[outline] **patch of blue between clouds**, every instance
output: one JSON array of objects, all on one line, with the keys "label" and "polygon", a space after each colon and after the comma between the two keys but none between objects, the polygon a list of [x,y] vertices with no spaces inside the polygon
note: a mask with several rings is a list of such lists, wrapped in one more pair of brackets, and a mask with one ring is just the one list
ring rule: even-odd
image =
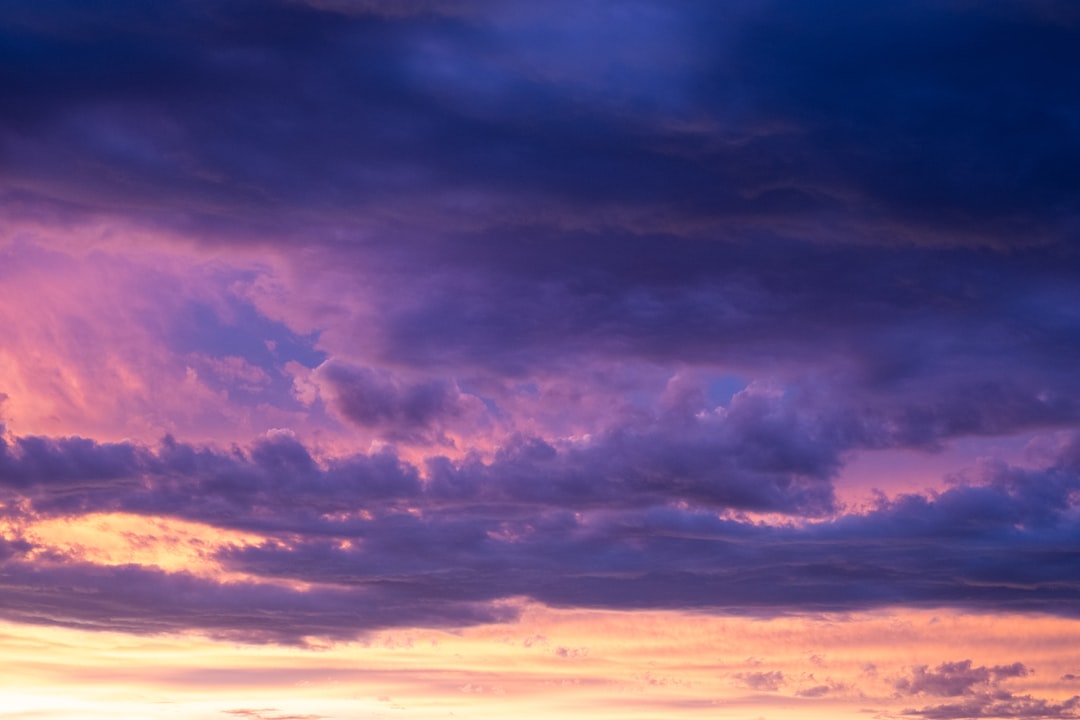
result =
[{"label": "patch of blue between clouds", "polygon": [[710,407],[724,406],[728,405],[736,394],[744,389],[747,385],[746,381],[741,377],[734,375],[722,375],[713,378],[708,383],[706,389],[706,397]]},{"label": "patch of blue between clouds", "polygon": [[227,302],[227,311],[223,313],[209,303],[191,302],[186,315],[177,325],[170,339],[173,349],[181,354],[196,353],[215,358],[239,357],[265,371],[271,379],[269,386],[256,393],[241,387],[230,387],[230,392],[259,396],[276,404],[293,405],[290,378],[282,371],[286,363],[294,361],[313,369],[327,360],[327,354],[314,348],[318,338],[318,332],[303,335],[295,333],[284,324],[261,315],[254,306],[240,298],[230,298]]}]

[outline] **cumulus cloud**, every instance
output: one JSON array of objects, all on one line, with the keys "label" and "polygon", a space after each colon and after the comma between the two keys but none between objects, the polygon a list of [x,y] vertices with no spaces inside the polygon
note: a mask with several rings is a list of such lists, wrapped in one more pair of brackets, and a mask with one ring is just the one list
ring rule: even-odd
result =
[{"label": "cumulus cloud", "polygon": [[[836,513],[812,524],[764,525],[728,513],[742,507],[731,493],[697,491],[687,475],[658,464],[645,480],[627,470],[650,455],[619,456],[617,444],[600,444],[595,450],[556,448],[539,440],[526,441],[490,461],[440,459],[424,472],[390,451],[319,460],[296,437],[279,431],[244,449],[225,451],[166,439],[157,447],[100,444],[84,439],[17,438],[4,444],[0,472],[7,518],[16,526],[42,518],[108,511],[170,517],[261,533],[265,542],[217,549],[215,560],[252,581],[238,584],[166,573],[151,567],[107,568],[89,565],[42,548],[33,551],[48,564],[35,565],[23,540],[4,541],[6,616],[13,620],[109,627],[134,632],[172,632],[188,627],[206,632],[296,642],[307,636],[350,637],[367,629],[400,624],[462,625],[492,617],[505,601],[523,597],[554,605],[617,609],[664,608],[761,615],[866,609],[904,604],[954,607],[980,611],[1034,611],[1073,617],[1078,606],[1075,501],[1080,481],[1073,444],[1064,444],[1055,463],[1038,471],[1001,467],[934,494],[884,498],[867,513]],[[895,685],[903,694],[961,697],[1027,673],[1023,665],[980,667],[966,661],[918,668]],[[814,510],[798,483],[777,483],[771,491],[788,503],[763,507],[802,513]],[[149,607],[184,593],[199,601],[161,621]],[[94,588],[88,598],[71,596],[69,587]],[[296,581],[320,590],[286,590]],[[395,611],[366,611],[368,603]],[[632,444],[648,446],[647,435]]]},{"label": "cumulus cloud", "polygon": [[[132,480],[139,471],[141,462],[147,458],[143,450],[129,443],[101,443],[81,437],[51,438],[30,436],[14,438],[13,443],[0,436],[0,484],[18,488],[38,487],[67,489],[92,486],[99,483]],[[0,425],[0,435],[4,429]]]},{"label": "cumulus cloud", "polygon": [[1031,671],[1020,662],[1005,666],[974,666],[971,660],[946,662],[931,670],[926,666],[913,667],[911,676],[896,680],[895,687],[903,695],[957,698],[953,701],[907,710],[903,714],[934,720],[946,720],[974,718],[1036,718],[1040,719],[1077,717],[1080,706],[1080,695],[1059,701],[1015,694],[1000,686],[1008,679],[1026,676]]},{"label": "cumulus cloud", "polygon": [[573,506],[655,504],[677,499],[700,505],[817,515],[831,510],[833,498],[830,480],[840,465],[839,453],[846,448],[846,439],[822,437],[836,430],[793,399],[767,390],[741,392],[725,410],[695,415],[677,410],[654,416],[642,416],[585,441],[552,443],[536,437],[516,437],[507,442],[490,462],[469,458],[456,465],[441,457],[428,460],[429,490],[435,496],[449,499],[512,500]]},{"label": "cumulus cloud", "polygon": [[971,694],[977,687],[981,690],[986,690],[993,686],[996,687],[1003,679],[1026,676],[1029,671],[1022,663],[1016,663],[1006,666],[973,666],[971,659],[957,662],[946,662],[931,671],[926,665],[913,668],[911,677],[898,680],[895,684],[897,690],[905,694],[921,694],[950,697]]}]

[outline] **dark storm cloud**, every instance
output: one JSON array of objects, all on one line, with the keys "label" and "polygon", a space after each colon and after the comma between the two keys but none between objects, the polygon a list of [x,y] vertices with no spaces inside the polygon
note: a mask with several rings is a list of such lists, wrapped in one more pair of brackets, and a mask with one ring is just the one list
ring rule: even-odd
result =
[{"label": "dark storm cloud", "polygon": [[762,114],[801,120],[804,147],[817,149],[816,159],[866,198],[885,204],[894,218],[947,231],[985,230],[1009,244],[1034,240],[1051,227],[1063,230],[1075,223],[1076,179],[1065,169],[1077,160],[1080,142],[1075,121],[1076,97],[1068,91],[1068,68],[1077,61],[1077,14],[1067,3],[1004,3],[980,7],[959,3],[916,2],[898,6],[874,6],[843,0],[826,8],[793,2],[771,3],[769,11],[756,16],[740,39],[740,55],[746,62],[737,81],[752,94]]},{"label": "dark storm cloud", "polygon": [[[398,302],[392,291],[377,300],[385,320],[377,331],[385,360],[450,371],[465,367],[520,376],[578,361],[600,363],[636,358],[657,363],[717,364],[746,376],[776,378],[807,390],[827,386],[838,404],[848,400],[859,415],[875,415],[891,428],[889,443],[928,447],[953,437],[1006,434],[1045,427],[1070,426],[1080,418],[1077,377],[1065,359],[1080,350],[1076,262],[1066,251],[1042,249],[1003,254],[986,250],[831,248],[789,242],[707,243],[593,233],[560,254],[539,238],[523,243],[509,230],[502,249],[470,260],[467,272],[434,278],[410,302]],[[471,252],[469,242],[453,245],[453,252]]]},{"label": "dark storm cloud", "polygon": [[334,212],[343,217],[387,203],[412,221],[478,206],[559,226],[559,215],[618,217],[623,209],[650,207],[644,214],[719,230],[749,225],[816,236],[844,227],[866,240],[928,235],[939,240],[1016,245],[1056,239],[1075,224],[1077,185],[1070,169],[1080,157],[1070,68],[1079,61],[1074,12],[1062,4],[1001,3],[987,9],[952,3],[915,3],[883,8],[843,0],[810,6],[796,2],[692,3],[579,4],[481,3],[446,13],[386,14],[385,5],[297,3],[181,2],[150,6],[118,0],[87,10],[74,3],[29,3],[5,2],[3,140],[9,185],[97,207],[240,215]]},{"label": "dark storm cloud", "polygon": [[[314,269],[353,269],[381,312],[364,326],[368,354],[397,367],[463,367],[519,376],[597,357],[719,364],[796,383],[807,366],[848,377],[836,389],[887,415],[896,443],[928,447],[954,436],[1003,434],[1076,422],[1077,377],[1064,360],[1079,351],[1074,311],[1080,266],[1067,238],[1077,222],[1078,101],[1067,69],[1080,62],[1076,12],[1063,3],[909,3],[888,9],[850,2],[632,3],[424,3],[405,13],[381,2],[104,3],[88,11],[76,4],[9,2],[3,13],[0,130],[4,188],[18,208],[42,202],[161,224],[212,243],[247,241],[318,248]],[[451,388],[436,384],[391,388],[376,366],[366,378],[337,376],[339,410],[363,427],[382,422],[397,439],[430,433],[437,417],[454,413]]]}]

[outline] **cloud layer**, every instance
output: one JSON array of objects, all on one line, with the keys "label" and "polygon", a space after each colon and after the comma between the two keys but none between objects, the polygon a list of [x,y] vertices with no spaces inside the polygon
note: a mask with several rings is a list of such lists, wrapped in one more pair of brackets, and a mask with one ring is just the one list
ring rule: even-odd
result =
[{"label": "cloud layer", "polygon": [[[76,2],[0,2],[0,422],[0,616],[8,622],[290,644],[350,640],[387,628],[460,628],[513,620],[526,604],[622,611],[673,610],[759,618],[919,608],[1076,618],[1080,600],[1080,375],[1078,215],[1080,15],[1067,2],[952,3],[659,2],[295,0],[147,3],[111,0],[89,10]],[[883,683],[918,717],[1074,717],[1077,700],[1014,690],[1034,664],[938,659]],[[137,522],[189,522],[207,535],[184,570],[137,559],[139,542],[168,549],[167,532],[101,537],[97,555],[62,540],[60,529],[106,514]],[[741,691],[788,694],[806,704],[847,692],[845,683],[761,667],[730,676]],[[948,467],[908,488],[853,471],[905,453]]]},{"label": "cloud layer", "polygon": [[[177,519],[260,534],[262,542],[220,547],[214,559],[251,580],[242,583],[166,573],[147,566],[100,568],[13,535],[5,544],[4,616],[10,620],[98,626],[133,632],[192,629],[250,639],[299,640],[307,636],[347,637],[385,626],[470,624],[512,614],[513,602],[522,598],[554,605],[620,609],[697,609],[757,615],[846,611],[895,606],[956,607],[984,613],[1032,611],[1075,618],[1077,605],[1076,504],[1080,475],[1075,440],[1063,448],[1053,464],[1037,470],[991,465],[938,493],[883,499],[867,513],[842,513],[812,524],[764,525],[738,517],[742,510],[769,509],[798,515],[820,510],[820,501],[796,481],[753,492],[719,475],[688,475],[685,446],[673,454],[684,461],[675,468],[620,457],[604,437],[593,447],[558,449],[534,440],[489,461],[437,459],[425,472],[389,451],[318,462],[293,436],[278,434],[259,442],[248,452],[193,447],[168,438],[157,447],[24,437],[4,446],[0,456],[7,522],[12,529],[47,518],[107,512]],[[975,681],[963,674],[918,674],[897,688],[915,693],[961,694]],[[984,683],[1006,671],[995,668],[971,676]],[[753,476],[747,487],[760,487],[768,476]],[[159,613],[180,596],[182,607]],[[940,690],[955,680],[957,693]]]}]

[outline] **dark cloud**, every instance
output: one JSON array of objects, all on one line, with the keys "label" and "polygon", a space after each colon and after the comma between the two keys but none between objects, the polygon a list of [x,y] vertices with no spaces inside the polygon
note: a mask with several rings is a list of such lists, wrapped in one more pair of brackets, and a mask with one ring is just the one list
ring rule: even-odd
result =
[{"label": "dark cloud", "polygon": [[827,685],[819,685],[801,690],[796,693],[797,697],[812,698],[822,697],[830,692],[833,689]]},{"label": "dark cloud", "polygon": [[416,469],[403,462],[390,449],[368,455],[355,455],[319,465],[304,446],[290,434],[278,433],[255,444],[248,455],[241,452],[226,453],[192,447],[167,437],[143,472],[146,483],[143,492],[125,493],[116,498],[117,506],[134,512],[170,514],[200,520],[250,527],[283,528],[317,527],[319,518],[329,514],[356,512],[371,503],[390,503],[417,498],[421,487]]},{"label": "dark cloud", "polygon": [[512,501],[580,507],[656,504],[681,499],[696,505],[730,507],[752,510],[820,514],[832,508],[833,497],[830,479],[840,466],[839,454],[850,446],[844,430],[815,415],[813,408],[801,407],[798,399],[767,390],[762,392],[746,391],[735,396],[729,407],[715,412],[694,414],[690,408],[672,408],[661,414],[640,416],[582,443],[561,443],[558,448],[539,438],[518,438],[502,447],[490,463],[470,458],[457,465],[439,457],[428,461],[430,495],[453,500]]},{"label": "dark cloud", "polygon": [[143,634],[178,633],[194,630],[214,637],[238,641],[305,644],[314,639],[353,639],[365,632],[398,625],[445,627],[511,620],[514,614],[512,608],[459,602],[446,598],[414,599],[407,608],[394,604],[391,596],[372,588],[365,591],[329,588],[302,591],[259,582],[218,583],[182,572],[168,573],[152,568],[133,566],[101,567],[87,564],[7,561],[0,576],[0,593],[4,600],[0,613],[6,621]]},{"label": "dark cloud", "polygon": [[[0,440],[0,480],[7,514],[61,516],[102,510],[162,515],[266,533],[273,543],[221,552],[230,567],[266,577],[328,584],[306,594],[263,583],[224,585],[182,574],[64,563],[33,567],[18,541],[2,541],[4,613],[8,619],[152,632],[186,629],[298,643],[309,635],[339,638],[394,623],[457,625],[500,616],[489,602],[522,596],[562,606],[688,608],[763,614],[910,605],[1075,614],[1080,592],[1075,513],[1080,465],[1076,442],[1041,469],[989,464],[938,492],[885,499],[865,514],[843,513],[831,483],[852,453],[885,448],[938,449],[957,439],[1076,428],[1080,424],[1076,252],[1080,103],[1070,69],[1080,64],[1077,12],[1065,3],[724,3],[607,3],[458,2],[402,6],[374,0],[175,2],[38,3],[0,2],[0,197],[4,221],[44,224],[99,218],[170,231],[207,245],[270,245],[295,272],[288,296],[333,340],[282,355],[322,366],[312,375],[332,409],[365,434],[405,445],[434,445],[512,410],[513,390],[481,397],[461,388],[565,376],[585,395],[614,362],[721,371],[747,381],[721,408],[701,388],[675,403],[626,401],[594,425],[563,434],[531,429],[485,452],[407,462],[393,449],[324,460],[287,432],[225,451],[167,438],[158,446],[30,436]],[[960,699],[913,713],[929,717],[1069,717],[1075,706],[977,690],[1001,682],[1005,670],[954,663],[915,671],[900,691]],[[258,357],[263,339],[291,334],[252,311],[237,320],[260,331],[246,338],[195,313],[172,341],[192,352],[227,347],[236,358]],[[757,525],[739,513],[785,513],[792,525]]]},{"label": "dark cloud", "polygon": [[396,222],[440,215],[539,220],[546,225],[594,223],[597,210],[617,225],[634,215],[654,226],[705,228],[720,233],[756,228],[799,235],[846,232],[852,239],[1025,244],[1061,238],[1075,222],[1075,184],[1069,171],[1080,151],[1068,68],[1077,62],[1076,27],[1040,4],[1000,3],[992,9],[922,2],[884,10],[842,0],[810,7],[795,3],[636,3],[614,14],[609,3],[447,3],[417,5],[414,13],[388,12],[389,3],[192,1],[151,8],[116,0],[90,14],[74,5],[8,2],[3,28],[3,82],[11,101],[1,117],[9,186],[102,208],[245,216],[254,223],[260,211],[295,217],[316,208],[346,219],[389,202],[376,216]]},{"label": "dark cloud", "polygon": [[1028,695],[1014,695],[1005,692],[1002,697],[990,698],[983,696],[969,698],[961,702],[927,707],[915,710],[906,710],[904,714],[925,718],[929,720],[967,720],[979,718],[1028,718],[1038,720],[1047,720],[1078,717],[1077,711],[1080,706],[1080,696],[1075,696],[1063,702],[1057,702]]},{"label": "dark cloud", "polygon": [[335,408],[348,420],[363,428],[374,429],[385,439],[398,442],[420,442],[439,437],[441,429],[463,418],[468,412],[467,403],[456,386],[446,380],[433,380],[411,383],[400,379],[387,371],[331,363],[319,368],[318,374],[326,380]]},{"label": "dark cloud", "polygon": [[926,666],[914,667],[910,677],[902,678],[895,683],[896,689],[903,695],[958,698],[954,701],[905,711],[904,715],[911,715],[933,720],[944,720],[978,718],[1032,718],[1043,719],[1076,717],[1080,706],[1080,695],[1060,702],[1024,695],[1016,695],[1000,686],[1009,679],[1026,676],[1031,671],[1019,662],[1004,666],[974,666],[970,660],[956,662],[946,662],[931,670]]},{"label": "dark cloud", "polygon": [[[5,538],[0,538],[0,562],[4,562],[12,558],[21,557],[33,549],[33,545],[25,540],[18,538],[11,539]],[[7,511],[3,514],[10,517],[13,513]]]},{"label": "dark cloud", "polygon": [[985,690],[1000,683],[1003,679],[1026,676],[1029,671],[1024,665],[1017,663],[1007,666],[973,666],[971,659],[962,661],[943,663],[933,670],[928,669],[928,665],[913,668],[911,677],[901,679],[895,683],[896,690],[904,694],[916,695],[920,694],[951,697],[974,693],[976,689]]},{"label": "dark cloud", "polygon": [[[134,479],[147,456],[142,450],[129,443],[100,443],[86,438],[74,437],[56,439],[34,436],[13,438],[13,443],[0,436],[0,484],[15,488],[46,487],[58,492],[90,488],[101,484]],[[4,433],[0,424],[0,435]]]},{"label": "dark cloud", "polygon": [[[412,591],[475,599],[524,595],[555,605],[631,608],[712,608],[727,612],[764,614],[825,611],[904,605],[964,607],[976,611],[1040,611],[1071,616],[1075,613],[1076,536],[1063,509],[1029,529],[1020,529],[1027,510],[996,488],[954,488],[933,499],[914,496],[886,504],[870,514],[846,516],[802,529],[766,527],[719,519],[708,513],[667,507],[633,510],[519,512],[512,504],[425,511],[421,516],[396,514],[373,518],[360,533],[363,542],[347,550],[330,541],[313,541],[288,549],[270,545],[226,552],[226,561],[247,572],[322,582],[365,584],[409,576]],[[986,493],[987,499],[978,503],[972,493]],[[987,671],[1003,677],[1009,667]]]},{"label": "dark cloud", "polygon": [[[194,448],[167,438],[157,450],[126,446],[125,457],[140,458],[138,466],[113,480],[59,487],[44,480],[27,485],[16,466],[8,511],[53,515],[107,510],[180,518],[269,534],[265,545],[221,549],[219,559],[231,568],[258,578],[295,580],[362,597],[372,593],[402,611],[403,622],[420,622],[442,600],[473,605],[523,596],[554,605],[608,608],[688,608],[766,615],[909,605],[961,607],[976,611],[1035,611],[1073,617],[1080,596],[1077,533],[1071,519],[1080,483],[1074,443],[1062,445],[1058,461],[1038,471],[993,464],[938,493],[884,499],[868,514],[845,514],[804,526],[772,526],[718,517],[715,507],[808,512],[822,507],[807,487],[832,492],[827,476],[803,486],[792,480],[808,460],[796,452],[786,460],[782,442],[800,437],[794,419],[752,396],[707,428],[719,445],[695,468],[694,425],[672,426],[689,441],[670,449],[650,435],[600,438],[594,447],[557,448],[533,438],[503,449],[491,462],[435,460],[426,479],[390,451],[317,463],[297,439],[280,433],[258,442],[247,453]],[[946,695],[1024,672],[1021,666],[981,668],[959,663],[917,671],[897,689]],[[60,455],[44,466],[71,467],[63,453],[94,457],[96,445],[40,441],[26,445]],[[21,564],[22,551],[13,545],[5,555],[29,587],[69,571],[63,563],[37,576]],[[194,582],[130,568],[131,579],[156,593],[156,583]],[[285,610],[278,633],[313,634],[301,617],[292,631]],[[259,588],[206,587],[208,594],[259,593]],[[82,568],[93,580],[121,570]],[[220,631],[242,619],[235,613],[224,613]],[[772,450],[759,459],[755,441]],[[365,626],[354,619],[340,633]],[[200,622],[179,613],[177,624]]]},{"label": "dark cloud", "polygon": [[737,674],[735,677],[744,683],[748,688],[759,691],[776,691],[785,683],[784,674],[780,671],[770,671],[768,672],[753,672]]},{"label": "dark cloud", "polygon": [[949,703],[905,710],[903,714],[933,720],[946,720],[966,718],[1075,718],[1080,707],[1080,696],[1067,698],[1063,703],[1028,695],[1017,695],[1002,687],[1002,683],[1013,678],[1023,678],[1032,671],[1021,663],[988,667],[984,665],[976,666],[969,660],[952,663],[944,663],[932,669],[925,665],[912,668],[912,675],[896,681],[894,686],[901,695],[954,698]]},{"label": "dark cloud", "polygon": [[315,521],[324,514],[352,511],[368,502],[389,502],[417,497],[421,486],[416,469],[400,461],[391,450],[334,460],[321,467],[299,441],[289,433],[277,432],[253,444],[248,453],[236,448],[228,452],[190,446],[167,436],[157,448],[120,444],[102,444],[79,438],[54,439],[24,436],[0,447],[0,486],[13,496],[31,499],[38,512],[52,514],[121,510],[147,514],[158,513],[241,526],[265,524],[272,527]]},{"label": "dark cloud", "polygon": [[271,243],[297,260],[297,246],[320,258],[312,272],[346,269],[380,310],[362,320],[368,366],[334,362],[325,369],[341,413],[364,428],[380,427],[395,441],[437,437],[440,424],[462,412],[452,383],[389,374],[382,366],[528,375],[598,358],[721,365],[749,375],[830,388],[881,415],[896,445],[933,446],[954,437],[1004,434],[1077,423],[1077,377],[1065,360],[1076,352],[1077,255],[1065,239],[1076,224],[1077,101],[1066,69],[1077,61],[1075,12],[1058,3],[1000,3],[989,9],[924,2],[884,10],[842,0],[806,7],[797,3],[636,3],[613,14],[609,3],[421,3],[405,13],[384,2],[181,2],[149,8],[118,0],[88,13],[73,5],[10,2],[0,30],[6,103],[0,117],[4,191],[14,207],[54,202],[58,211],[115,214],[214,243]]},{"label": "dark cloud", "polygon": [[[578,442],[557,441],[558,448],[539,437],[518,437],[504,444],[489,461],[473,454],[455,462],[441,456],[427,459],[427,481],[421,482],[418,469],[399,460],[392,447],[369,455],[356,455],[317,463],[305,446],[289,433],[276,433],[255,443],[248,451],[220,452],[165,439],[156,451],[128,444],[104,445],[81,439],[53,440],[35,437],[15,439],[15,450],[1,455],[0,484],[35,495],[40,511],[66,512],[90,502],[142,512],[162,512],[218,521],[264,518],[267,523],[292,522],[304,527],[319,524],[318,517],[375,504],[423,501],[433,504],[501,503],[569,508],[640,507],[682,500],[698,506],[820,515],[833,509],[832,477],[840,467],[840,454],[853,446],[846,428],[780,391],[740,392],[725,410],[696,414],[693,406],[672,408],[664,413],[635,417],[596,437]],[[357,375],[348,375],[342,395],[368,416],[386,436],[416,440],[443,407],[430,401],[429,385],[397,386],[377,379],[363,386]],[[97,494],[72,495],[62,483],[92,485]]]},{"label": "dark cloud", "polygon": [[1071,183],[1062,176],[1062,169],[1080,147],[1075,125],[1069,120],[1076,101],[1066,90],[1062,69],[1075,60],[1076,14],[1059,2],[1039,6],[1011,1],[978,9],[961,3],[915,3],[900,7],[874,7],[842,0],[826,7],[787,2],[766,4],[740,37],[739,51],[746,64],[735,79],[763,116],[794,121],[804,134],[800,146],[813,149],[823,168],[813,179],[788,162],[787,167],[810,182],[828,175],[859,186],[861,196],[885,204],[890,215],[912,224],[961,233],[974,228],[996,235],[988,226],[998,222],[1003,243],[1025,243],[1072,222]]},{"label": "dark cloud", "polygon": [[[1021,258],[984,251],[881,250],[862,248],[827,249],[787,243],[696,245],[691,248],[612,237],[604,249],[555,277],[502,275],[473,269],[458,277],[430,282],[421,298],[402,304],[384,295],[378,346],[382,360],[444,372],[499,373],[518,378],[564,369],[573,363],[600,365],[632,359],[666,365],[689,363],[702,367],[717,366],[751,379],[765,379],[817,395],[816,401],[867,426],[865,442],[872,446],[939,447],[954,438],[1001,435],[1075,425],[1080,418],[1076,376],[1062,359],[1079,347],[1070,308],[1077,301],[1072,260],[1041,249]],[[603,257],[620,266],[605,272]],[[528,244],[516,254],[529,258]]]}]

